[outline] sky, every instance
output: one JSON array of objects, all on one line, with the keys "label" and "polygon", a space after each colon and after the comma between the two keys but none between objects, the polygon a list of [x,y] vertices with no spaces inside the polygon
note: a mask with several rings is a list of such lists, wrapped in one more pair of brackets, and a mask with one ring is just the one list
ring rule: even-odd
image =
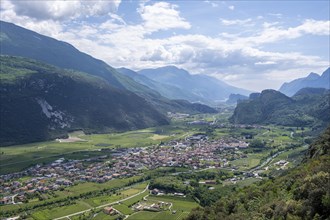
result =
[{"label": "sky", "polygon": [[270,88],[278,90],[282,83],[306,76],[311,72],[321,73],[329,67],[330,54],[329,49],[330,22],[329,1],[306,0],[302,1],[252,1],[248,0],[234,1],[189,0],[175,1],[131,0],[79,0],[53,1],[39,0],[32,1],[26,0],[1,0],[0,18],[45,35],[70,43],[80,50],[106,62],[113,67],[124,67],[136,70],[172,65],[188,70],[191,74],[206,74],[217,78],[232,85],[254,91],[259,91]]}]

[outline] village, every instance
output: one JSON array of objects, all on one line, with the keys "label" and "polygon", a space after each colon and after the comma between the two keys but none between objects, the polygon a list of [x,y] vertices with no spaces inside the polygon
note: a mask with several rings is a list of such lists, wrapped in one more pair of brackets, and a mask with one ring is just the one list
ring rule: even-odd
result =
[{"label": "village", "polygon": [[[60,158],[47,165],[37,165],[21,172],[4,175],[0,176],[0,204],[15,204],[25,202],[43,193],[47,193],[51,191],[62,190],[66,187],[78,184],[82,182],[95,182],[102,183],[113,179],[133,176],[141,174],[146,170],[151,170],[160,167],[186,167],[192,170],[197,170],[212,167],[224,167],[228,166],[228,162],[237,159],[247,157],[240,149],[248,148],[248,143],[234,138],[230,138],[214,140],[209,140],[205,134],[196,134],[179,141],[172,141],[155,146],[140,148],[130,148],[112,149],[105,152],[105,155],[81,160],[68,160],[64,158]],[[23,177],[32,177],[22,181],[17,180]]]}]

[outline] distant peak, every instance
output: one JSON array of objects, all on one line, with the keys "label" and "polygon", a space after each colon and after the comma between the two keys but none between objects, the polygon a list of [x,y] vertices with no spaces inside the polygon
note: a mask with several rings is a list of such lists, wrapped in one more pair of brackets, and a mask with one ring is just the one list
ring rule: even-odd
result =
[{"label": "distant peak", "polygon": [[328,67],[322,74],[323,77],[327,75],[330,75],[330,67]]},{"label": "distant peak", "polygon": [[165,66],[157,68],[158,69],[168,71],[178,72],[179,71],[183,71],[188,72],[186,70],[179,68],[178,67],[173,65],[168,65],[170,66]]},{"label": "distant peak", "polygon": [[311,78],[315,79],[320,77],[321,76],[316,73],[312,72],[307,76],[307,78]]}]

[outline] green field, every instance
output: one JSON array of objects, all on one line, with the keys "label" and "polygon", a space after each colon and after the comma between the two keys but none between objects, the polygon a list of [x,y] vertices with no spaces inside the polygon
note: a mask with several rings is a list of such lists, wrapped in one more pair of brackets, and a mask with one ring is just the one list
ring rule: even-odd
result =
[{"label": "green field", "polygon": [[117,210],[125,215],[129,215],[135,212],[130,208],[123,204],[118,204],[120,205],[114,205],[113,207]]},{"label": "green field", "polygon": [[247,158],[243,158],[232,161],[230,163],[235,166],[239,167],[240,172],[241,171],[248,170],[252,168],[257,166],[263,158],[267,155],[269,151],[265,151],[262,153],[253,153],[246,155],[248,156]]},{"label": "green field", "polygon": [[198,206],[198,205],[193,199],[189,198],[178,197],[170,196],[148,196],[147,199],[149,201],[161,201],[174,203],[173,204],[172,210],[181,211],[186,212],[184,211],[190,212],[191,210],[192,209]]},{"label": "green field", "polygon": [[78,137],[87,141],[81,142],[71,142],[69,143],[65,142],[51,141],[4,147],[0,147],[0,162],[1,160],[0,169],[0,175],[3,174],[20,171],[36,164],[48,163],[62,157],[69,159],[81,159],[99,155],[104,155],[104,153],[99,151],[102,148],[119,148],[149,146],[154,144],[158,144],[162,141],[167,141],[182,136],[186,131],[175,126],[161,126],[163,127],[151,128],[121,133],[102,134],[84,135],[80,135]]},{"label": "green field", "polygon": [[133,188],[126,189],[128,190],[119,191],[120,194],[105,195],[101,196],[93,197],[88,199],[84,199],[83,201],[94,207],[114,202],[124,198],[126,198],[144,190],[147,185],[147,183],[140,183],[142,184],[138,184],[131,187]]},{"label": "green field", "polygon": [[75,212],[77,212],[85,210],[91,208],[89,205],[81,201],[77,201],[77,203],[73,205],[59,207],[50,209],[46,209],[32,213],[32,217],[37,220],[51,219],[60,217],[71,214]]},{"label": "green field", "polygon": [[[76,204],[69,205],[58,207],[48,207],[44,209],[34,212],[32,215],[33,218],[38,220],[45,219],[49,219],[56,218],[71,214],[88,209],[94,208],[98,206],[118,201],[119,200],[138,193],[145,189],[148,183],[143,183],[132,186],[132,188],[121,191],[119,195],[116,194],[98,197],[94,197],[89,199],[76,200]],[[133,213],[134,211],[129,208],[127,204],[131,204],[133,202],[140,200],[144,196],[148,194],[148,191],[142,194],[132,198],[119,205],[115,205],[114,208],[118,209],[118,210],[126,215]],[[112,186],[119,186],[119,180]],[[96,188],[91,188],[94,190]],[[98,188],[101,189],[103,188]]]},{"label": "green field", "polygon": [[143,197],[149,194],[148,189],[147,191],[139,195],[127,200],[123,201],[123,204],[129,207],[130,206],[134,204],[143,199]]},{"label": "green field", "polygon": [[[141,177],[131,177],[129,178],[121,179],[117,179],[111,180],[105,183],[82,183],[76,186],[68,187],[63,191],[55,191],[58,197],[49,199],[42,201],[37,201],[16,205],[9,205],[1,206],[1,211],[14,211],[20,209],[28,208],[33,206],[42,204],[46,202],[55,202],[69,197],[78,196],[83,193],[95,192],[100,191],[104,189],[108,189],[121,188],[131,181]],[[93,197],[88,199],[80,200],[82,201],[80,205],[72,205],[73,209],[78,209],[82,204],[88,207],[95,206],[112,202],[123,198],[128,196],[122,195],[114,196],[116,195],[109,196],[105,195],[100,197],[105,199],[102,200],[98,197]],[[145,187],[147,183],[143,183],[132,186],[132,189],[141,189],[138,191],[142,191]],[[132,190],[128,189],[126,190],[130,190],[126,192],[127,193],[132,193]],[[41,208],[47,210],[49,206],[45,208]],[[45,214],[49,213],[46,210]],[[125,192],[125,190],[121,192],[125,193]]]},{"label": "green field", "polygon": [[171,210],[176,212],[174,214],[170,211],[152,212],[146,211],[142,211],[135,213],[126,219],[131,220],[173,220],[182,219],[187,216],[192,209],[198,206],[198,204],[193,200],[189,198],[182,198],[170,196],[148,196],[147,199],[149,201],[153,201],[157,202],[158,201],[169,202],[173,204]]}]

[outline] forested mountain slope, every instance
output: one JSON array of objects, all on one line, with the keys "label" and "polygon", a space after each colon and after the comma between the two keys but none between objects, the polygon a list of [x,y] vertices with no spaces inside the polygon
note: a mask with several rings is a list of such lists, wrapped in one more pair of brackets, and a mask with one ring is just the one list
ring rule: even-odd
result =
[{"label": "forested mountain slope", "polygon": [[78,129],[82,129],[86,132],[100,132],[129,130],[167,124],[168,122],[167,118],[142,98],[131,92],[118,89],[112,86],[104,79],[80,72],[70,70],[66,70],[25,58],[8,56],[0,56],[1,70],[0,74],[1,102],[0,108],[1,122],[0,144],[3,145],[40,141],[66,135],[67,131]]}]

